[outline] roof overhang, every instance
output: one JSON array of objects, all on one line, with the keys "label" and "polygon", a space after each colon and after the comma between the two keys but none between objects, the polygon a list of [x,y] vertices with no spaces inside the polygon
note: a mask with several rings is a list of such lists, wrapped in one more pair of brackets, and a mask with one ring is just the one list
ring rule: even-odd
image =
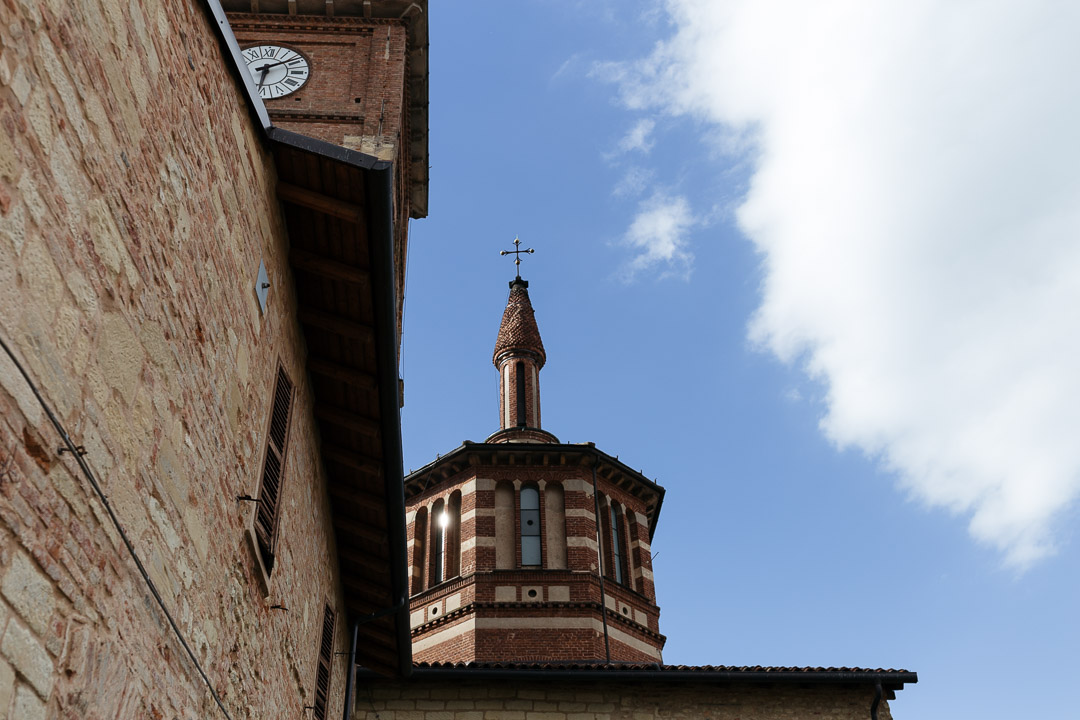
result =
[{"label": "roof overhang", "polygon": [[240,51],[218,0],[205,0],[231,68],[245,94],[254,120],[262,129],[277,170],[277,195],[281,201],[290,245],[289,261],[294,275],[298,314],[307,346],[307,362],[332,513],[340,573],[349,622],[358,624],[357,662],[379,673],[407,676],[412,668],[408,597],[399,390],[396,355],[398,346],[394,281],[392,165],[386,161],[272,126],[243,63]]},{"label": "roof overhang", "polygon": [[410,680],[420,683],[426,682],[478,680],[516,682],[539,681],[561,683],[581,682],[592,684],[605,681],[643,683],[680,683],[704,685],[838,685],[875,687],[879,682],[886,697],[891,700],[907,684],[918,683],[918,674],[912,671],[856,668],[695,666],[647,664],[567,663],[483,663],[447,664],[417,664]]},{"label": "roof overhang", "polygon": [[411,472],[404,480],[406,497],[413,497],[455,475],[471,465],[514,465],[519,467],[538,466],[577,466],[596,471],[598,477],[621,488],[644,501],[649,525],[649,538],[653,537],[665,494],[664,488],[619,460],[597,449],[594,443],[570,444],[561,443],[519,442],[477,443],[467,442],[418,470]]}]

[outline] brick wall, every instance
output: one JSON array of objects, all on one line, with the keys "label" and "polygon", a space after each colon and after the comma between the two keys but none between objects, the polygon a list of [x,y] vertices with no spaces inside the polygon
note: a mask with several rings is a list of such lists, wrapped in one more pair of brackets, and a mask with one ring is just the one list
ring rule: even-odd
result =
[{"label": "brick wall", "polygon": [[[589,671],[579,680],[458,680],[451,682],[422,679],[406,684],[375,683],[358,685],[354,718],[358,720],[429,720],[436,717],[442,720],[652,720],[657,717],[672,720],[772,720],[814,718],[825,720],[866,720],[874,694],[873,686],[858,686],[773,684],[768,686],[738,685],[711,685],[704,683],[647,681],[632,683],[604,680]],[[882,699],[879,710],[880,720],[891,720],[888,703]]]},{"label": "brick wall", "polygon": [[[413,653],[418,662],[601,660],[607,657],[601,608],[607,608],[608,644],[613,661],[659,662],[665,639],[659,632],[659,609],[655,604],[648,547],[648,529],[643,518],[633,526],[635,537],[625,539],[626,550],[636,553],[633,566],[636,582],[616,583],[610,572],[602,594],[597,561],[595,506],[589,468],[542,464],[523,466],[470,464],[467,469],[451,474],[407,499],[408,534],[411,550]],[[556,483],[563,488],[567,542],[567,567],[554,569],[547,563],[551,555],[548,532],[541,532],[543,568],[521,568],[520,542],[520,488],[534,482],[541,491],[540,522],[545,530],[549,521],[545,492]],[[431,585],[432,530],[437,507],[444,507],[455,492],[461,492],[460,575]],[[513,487],[511,570],[497,566],[496,487]],[[605,480],[597,482],[600,492],[636,515],[644,511],[643,500]],[[610,538],[604,534],[605,553],[611,552]]]},{"label": "brick wall", "polygon": [[[539,370],[534,355],[530,353],[509,353],[500,358],[497,367],[500,379],[499,406],[500,429],[521,427],[542,428],[542,420],[540,398]],[[524,395],[522,404],[519,408],[518,379],[518,367],[520,363],[522,378],[521,383]],[[541,436],[540,442],[549,442],[546,437]],[[519,434],[514,440],[527,439]],[[519,419],[519,409],[523,410],[523,415]]]},{"label": "brick wall", "polygon": [[409,219],[411,215],[409,184],[408,116],[405,106],[407,94],[407,19],[396,20],[296,15],[229,13],[230,22],[241,48],[261,44],[280,44],[306,55],[311,65],[310,77],[301,89],[288,96],[264,101],[272,123],[277,126],[393,162],[394,170],[395,279],[397,291],[397,326],[401,337]]},{"label": "brick wall", "polygon": [[[241,47],[268,43],[285,45],[305,55],[311,64],[311,74],[305,85],[291,95],[265,101],[267,109],[276,125],[391,160],[401,140],[404,120],[406,31],[405,21],[366,20],[361,18],[238,14],[230,14],[230,22]],[[390,154],[379,151],[385,147]]]},{"label": "brick wall", "polygon": [[[197,0],[154,0],[120,5],[112,0],[18,1],[0,5],[0,333],[19,355],[94,470],[157,588],[233,717],[302,717],[312,703],[323,602],[342,608],[320,463],[286,256],[286,236],[273,189],[274,170]],[[0,716],[18,718],[221,717],[72,457],[56,453],[61,440],[10,363],[0,357]],[[266,599],[245,534],[254,508],[236,495],[257,494],[273,380],[279,358],[296,384],[289,452],[283,481],[277,562]],[[257,307],[254,289],[260,259],[265,261],[271,285],[266,316]],[[330,715],[342,712],[344,660],[337,658],[332,679]],[[343,621],[337,623],[336,650],[347,648]]]}]

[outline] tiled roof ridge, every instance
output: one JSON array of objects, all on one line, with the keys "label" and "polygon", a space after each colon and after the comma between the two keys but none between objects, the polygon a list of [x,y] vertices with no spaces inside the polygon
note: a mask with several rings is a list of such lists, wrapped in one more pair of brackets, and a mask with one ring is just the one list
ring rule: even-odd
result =
[{"label": "tiled roof ridge", "polygon": [[522,350],[534,353],[538,357],[537,370],[542,368],[546,360],[546,355],[535,318],[534,312],[528,292],[528,282],[518,278],[510,283],[510,292],[499,330],[493,356],[493,361],[506,350]]}]

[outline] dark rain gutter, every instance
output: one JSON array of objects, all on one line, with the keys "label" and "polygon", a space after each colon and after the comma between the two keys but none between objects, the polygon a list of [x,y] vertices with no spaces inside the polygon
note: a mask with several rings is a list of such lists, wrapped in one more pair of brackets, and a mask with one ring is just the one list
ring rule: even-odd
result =
[{"label": "dark rain gutter", "polygon": [[270,144],[281,144],[366,171],[365,200],[371,211],[368,224],[373,260],[372,276],[379,385],[379,398],[391,569],[391,592],[396,606],[395,619],[400,675],[407,678],[413,670],[407,582],[407,558],[400,405],[396,350],[397,346],[396,302],[393,260],[393,194],[392,163],[362,153],[273,126],[244,62],[241,51],[219,0],[201,0],[221,45],[229,69],[239,84],[253,118]]},{"label": "dark rain gutter", "polygon": [[599,502],[599,494],[597,482],[596,464],[594,463],[592,469],[592,480],[594,501],[595,521],[594,525],[596,532],[599,586],[601,598],[600,610],[603,623],[605,656],[607,662],[611,662],[609,631],[607,616],[606,595],[604,579],[605,563],[603,552],[603,542],[601,530],[602,526]]},{"label": "dark rain gutter", "polygon": [[[357,168],[363,171],[385,172],[389,178],[392,165],[391,161],[381,160],[375,157],[331,143],[275,126],[271,126],[265,129],[265,137],[273,144],[282,145],[293,148],[318,156],[327,160]],[[384,224],[392,232],[392,213],[385,222],[379,221],[380,229]],[[381,212],[383,203],[381,199],[378,204],[372,206],[375,213]],[[392,182],[389,183],[390,193],[385,200],[392,205]],[[383,181],[376,179],[372,182],[377,186],[384,185]],[[368,191],[365,199],[371,201],[373,193]],[[377,187],[374,196],[385,187]],[[373,231],[376,223],[374,219],[370,224]],[[392,244],[392,233],[389,238]]]},{"label": "dark rain gutter", "polygon": [[[887,689],[900,689],[905,684],[918,682],[917,673],[906,671],[875,671],[855,672],[838,670],[834,671],[698,670],[637,670],[566,668],[517,669],[472,667],[452,668],[428,668],[418,667],[413,670],[412,679],[416,682],[427,680],[547,680],[563,682],[572,681],[592,682],[601,680],[683,682],[748,683],[880,684]],[[364,677],[373,679],[380,676],[365,670]]]}]

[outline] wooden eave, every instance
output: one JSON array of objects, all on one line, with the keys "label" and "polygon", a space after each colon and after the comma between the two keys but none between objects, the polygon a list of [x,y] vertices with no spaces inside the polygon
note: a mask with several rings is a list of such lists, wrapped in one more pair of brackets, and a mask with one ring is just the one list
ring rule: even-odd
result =
[{"label": "wooden eave", "polygon": [[289,260],[296,289],[297,312],[307,347],[306,366],[310,381],[333,522],[337,557],[350,626],[360,620],[356,662],[377,672],[399,676],[411,663],[404,578],[404,507],[401,492],[401,448],[396,359],[397,335],[393,311],[391,192],[388,164],[273,127],[269,132],[278,176],[277,195],[281,202],[290,243]]},{"label": "wooden eave", "polygon": [[[280,199],[290,243],[290,259],[298,302],[298,314],[308,347],[307,368],[315,401],[347,622],[357,629],[357,662],[377,673],[405,677],[412,672],[397,358],[398,339],[396,319],[392,166],[373,157],[273,126],[244,61],[221,0],[204,0],[207,16],[219,40],[223,58],[275,162]],[[422,0],[424,36],[426,54],[426,2]]]}]

